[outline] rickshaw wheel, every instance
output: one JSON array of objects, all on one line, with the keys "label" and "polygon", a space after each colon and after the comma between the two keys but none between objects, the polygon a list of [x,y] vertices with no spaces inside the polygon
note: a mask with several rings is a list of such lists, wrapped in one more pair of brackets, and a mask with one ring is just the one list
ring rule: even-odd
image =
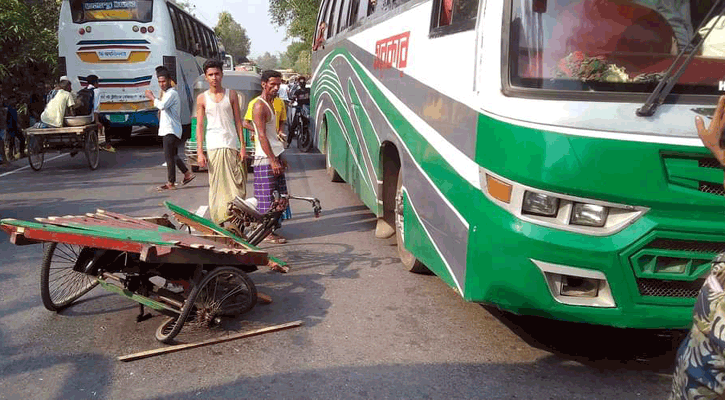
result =
[{"label": "rickshaw wheel", "polygon": [[40,171],[43,165],[44,161],[44,152],[42,140],[33,135],[29,135],[26,150],[28,154],[28,158],[30,166],[34,171]]},{"label": "rickshaw wheel", "polygon": [[90,169],[93,170],[97,169],[99,162],[99,154],[100,152],[98,135],[96,131],[91,131],[86,134],[84,148],[84,152]]},{"label": "rickshaw wheel", "polygon": [[95,287],[98,283],[95,277],[75,270],[75,266],[83,248],[79,246],[54,242],[46,246],[41,271],[41,296],[44,307],[51,311],[59,311],[68,306]]},{"label": "rickshaw wheel", "polygon": [[173,343],[174,339],[180,332],[187,319],[195,324],[208,327],[218,323],[219,318],[237,316],[250,310],[256,305],[257,299],[256,287],[250,278],[242,271],[233,267],[218,267],[205,275],[198,284],[194,285],[182,308],[178,318],[167,318],[158,328],[156,332],[156,339],[167,344]]}]

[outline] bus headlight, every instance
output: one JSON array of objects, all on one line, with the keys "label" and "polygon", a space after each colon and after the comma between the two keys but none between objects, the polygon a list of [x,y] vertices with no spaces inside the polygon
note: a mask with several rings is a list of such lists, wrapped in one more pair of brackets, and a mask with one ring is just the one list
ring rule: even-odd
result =
[{"label": "bus headlight", "polygon": [[135,25],[132,27],[132,31],[134,32],[138,32],[139,31],[139,27]]},{"label": "bus headlight", "polygon": [[503,177],[479,166],[481,187],[485,196],[491,201],[519,219],[531,223],[561,230],[595,236],[607,236],[617,233],[634,222],[649,210],[645,207],[627,205],[544,190],[519,183]]},{"label": "bus headlight", "polygon": [[151,33],[155,32],[154,31],[154,27],[153,26],[149,26],[148,28],[148,32]]},{"label": "bus headlight", "polygon": [[605,206],[582,203],[574,203],[571,219],[571,224],[596,227],[602,227],[605,225],[609,212],[609,208]]},{"label": "bus headlight", "polygon": [[85,29],[86,32],[90,33],[91,31],[91,26],[86,26]]},{"label": "bus headlight", "polygon": [[522,210],[524,213],[544,216],[550,217],[554,217],[557,215],[559,207],[559,198],[541,193],[539,193],[526,190],[524,194],[522,206]]}]

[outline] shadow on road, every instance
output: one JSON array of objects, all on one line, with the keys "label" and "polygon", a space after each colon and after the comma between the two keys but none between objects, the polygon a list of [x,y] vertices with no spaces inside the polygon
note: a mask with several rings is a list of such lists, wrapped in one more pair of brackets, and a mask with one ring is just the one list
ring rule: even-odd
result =
[{"label": "shadow on road", "polygon": [[546,357],[531,364],[472,364],[455,362],[427,364],[411,363],[313,368],[305,371],[285,372],[267,375],[242,377],[231,383],[208,388],[170,394],[160,398],[166,399],[233,398],[327,399],[562,399],[614,399],[641,398],[660,399],[665,397],[667,379],[653,374],[642,376],[638,382],[632,384],[630,373],[622,372],[600,371],[579,366],[559,363],[554,357]]},{"label": "shadow on road", "polygon": [[628,329],[553,320],[539,317],[516,315],[491,306],[482,306],[529,345],[555,354],[562,359],[576,361],[593,368],[615,370],[622,369],[658,372],[668,374],[673,370],[677,348],[688,332],[681,330],[662,330]]}]

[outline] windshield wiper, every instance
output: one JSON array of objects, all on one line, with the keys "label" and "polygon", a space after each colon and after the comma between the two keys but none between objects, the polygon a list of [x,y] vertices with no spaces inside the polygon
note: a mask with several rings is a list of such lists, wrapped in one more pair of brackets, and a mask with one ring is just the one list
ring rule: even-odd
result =
[{"label": "windshield wiper", "polygon": [[695,32],[699,32],[704,25],[710,20],[714,11],[719,9],[718,19],[711,29],[707,30],[704,36],[694,35],[700,39],[683,47],[654,90],[648,97],[644,105],[636,110],[636,116],[648,117],[653,115],[660,104],[662,104],[671,91],[706,39],[714,29],[714,28],[725,13],[725,9],[723,6],[724,0],[718,0],[709,11]]}]

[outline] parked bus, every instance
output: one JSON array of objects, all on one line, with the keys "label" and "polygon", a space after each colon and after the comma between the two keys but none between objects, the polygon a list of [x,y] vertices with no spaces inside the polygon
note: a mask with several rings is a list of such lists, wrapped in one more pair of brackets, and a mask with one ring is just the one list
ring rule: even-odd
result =
[{"label": "parked bus", "polygon": [[[717,45],[725,39],[723,24],[714,24],[709,4],[684,2],[682,7],[648,8],[645,1],[551,0],[322,0],[318,14],[316,38],[325,39],[313,52],[312,113],[318,147],[325,154],[329,178],[346,181],[378,218],[376,236],[396,236],[402,263],[413,272],[432,271],[468,301],[491,304],[516,313],[563,320],[632,328],[687,328],[690,324],[693,303],[714,255],[725,250],[723,171],[697,138],[694,116],[711,114],[724,87],[725,60]],[[667,71],[678,53],[686,54],[708,31],[696,29],[708,21],[714,32],[691,59],[662,105],[642,107],[659,83],[674,76]]]},{"label": "parked bus", "polygon": [[158,94],[159,88],[155,76],[155,67],[162,65],[168,68],[182,102],[181,121],[185,131],[190,129],[193,102],[191,85],[202,70],[203,63],[209,58],[220,58],[216,37],[212,30],[168,0],[63,0],[59,20],[59,63],[61,74],[69,76],[75,88],[87,86],[86,77],[91,74],[97,75],[102,93],[100,112],[108,118],[113,128],[122,136],[130,136],[132,125],[158,127],[158,112],[143,94],[147,88]]}]

